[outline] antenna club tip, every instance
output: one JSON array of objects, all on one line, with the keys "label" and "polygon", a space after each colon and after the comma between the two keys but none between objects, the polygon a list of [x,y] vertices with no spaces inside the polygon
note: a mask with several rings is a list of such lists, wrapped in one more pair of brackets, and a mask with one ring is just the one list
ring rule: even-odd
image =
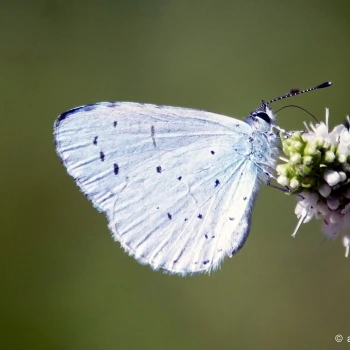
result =
[{"label": "antenna club tip", "polygon": [[316,88],[319,89],[328,87],[332,85],[332,82],[330,81],[326,82],[325,82],[317,86]]}]

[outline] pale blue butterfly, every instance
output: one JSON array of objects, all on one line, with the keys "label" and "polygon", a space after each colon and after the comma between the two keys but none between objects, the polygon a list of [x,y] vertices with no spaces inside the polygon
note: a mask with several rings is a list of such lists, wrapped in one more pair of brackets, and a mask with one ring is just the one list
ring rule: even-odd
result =
[{"label": "pale blue butterfly", "polygon": [[188,274],[209,272],[219,267],[224,257],[235,255],[243,246],[249,234],[252,207],[261,182],[269,184],[278,155],[279,138],[274,114],[268,106],[271,102],[313,90],[331,86],[328,82],[306,90],[293,90],[289,93],[262,104],[243,121],[200,110],[126,102],[104,102],[77,107],[60,115],[54,125],[55,141],[59,157],[84,194],[90,199],[95,207],[106,214],[113,237],[131,255],[144,264],[148,264],[155,269],[162,269],[169,273]]}]

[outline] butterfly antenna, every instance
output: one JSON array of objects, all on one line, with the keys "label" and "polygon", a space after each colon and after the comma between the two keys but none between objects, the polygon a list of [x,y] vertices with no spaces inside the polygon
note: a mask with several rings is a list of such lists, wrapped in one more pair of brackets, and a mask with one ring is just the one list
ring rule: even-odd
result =
[{"label": "butterfly antenna", "polygon": [[282,110],[286,108],[292,107],[297,108],[302,110],[308,114],[318,123],[319,123],[319,120],[310,112],[304,108],[300,106],[296,105],[286,105],[275,111],[275,113],[277,113]]},{"label": "butterfly antenna", "polygon": [[288,93],[284,95],[280,96],[269,101],[268,102],[262,101],[262,105],[257,109],[259,109],[267,105],[280,100],[298,95],[308,92],[324,88],[328,87],[332,85],[332,82],[325,82],[323,83],[318,85],[304,90],[294,89],[293,89]]}]

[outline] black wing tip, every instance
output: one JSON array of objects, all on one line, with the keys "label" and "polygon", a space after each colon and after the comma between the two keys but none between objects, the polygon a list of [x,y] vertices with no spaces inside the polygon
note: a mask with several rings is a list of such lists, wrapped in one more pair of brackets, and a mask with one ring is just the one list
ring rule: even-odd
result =
[{"label": "black wing tip", "polygon": [[55,126],[58,127],[60,123],[68,117],[82,111],[85,112],[91,111],[101,106],[110,107],[114,107],[118,105],[118,102],[101,102],[97,103],[89,104],[73,108],[59,115],[57,119],[56,118]]}]

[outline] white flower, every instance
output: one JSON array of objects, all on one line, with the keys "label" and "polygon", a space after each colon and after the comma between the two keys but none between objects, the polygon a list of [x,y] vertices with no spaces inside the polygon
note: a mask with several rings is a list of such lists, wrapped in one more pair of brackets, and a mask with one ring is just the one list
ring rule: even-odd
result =
[{"label": "white flower", "polygon": [[[326,121],[315,125],[306,125],[307,132],[294,132],[281,135],[283,151],[287,158],[280,158],[287,163],[278,165],[276,169],[278,175],[277,180],[281,185],[290,187],[293,193],[297,194],[298,202],[295,209],[295,213],[299,221],[292,235],[294,238],[302,222],[306,223],[320,216],[323,220],[323,232],[326,238],[334,240],[343,233],[342,243],[346,249],[346,257],[348,257],[350,248],[350,131],[343,125],[338,125],[330,132],[328,124],[329,112],[326,108]],[[346,118],[350,125],[350,118]]]},{"label": "white flower", "polygon": [[327,204],[330,210],[336,210],[338,209],[340,205],[340,201],[339,198],[335,197],[328,197],[327,200]]},{"label": "white flower", "polygon": [[329,213],[325,215],[323,225],[323,231],[325,235],[328,239],[332,239],[334,240],[339,236],[341,228],[343,223],[343,219],[342,215],[335,211],[330,211]]},{"label": "white flower", "polygon": [[349,253],[350,241],[350,235],[348,232],[347,234],[343,236],[343,245],[345,246],[346,250],[345,256],[348,258]]},{"label": "white flower", "polygon": [[319,190],[318,190],[322,197],[327,198],[330,194],[332,190],[330,186],[328,184],[324,183],[319,187]]},{"label": "white flower", "polygon": [[317,216],[318,213],[317,208],[317,203],[319,198],[318,194],[314,193],[303,192],[302,195],[298,196],[298,201],[297,205],[295,209],[295,213],[297,217],[299,220],[298,224],[292,235],[294,238],[301,224],[304,223],[308,222],[312,219]]},{"label": "white flower", "polygon": [[324,174],[324,179],[328,184],[328,185],[332,187],[333,186],[337,184],[341,181],[341,178],[338,172],[333,170],[326,170]]}]

